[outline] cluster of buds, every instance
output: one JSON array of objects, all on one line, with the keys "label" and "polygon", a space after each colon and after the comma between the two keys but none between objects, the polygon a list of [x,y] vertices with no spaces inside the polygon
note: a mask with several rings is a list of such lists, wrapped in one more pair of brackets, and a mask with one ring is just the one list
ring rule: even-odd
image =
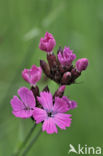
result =
[{"label": "cluster of buds", "polygon": [[60,47],[57,52],[57,57],[53,52],[53,48],[55,47],[56,43],[55,39],[53,37],[50,33],[47,32],[45,35],[44,40],[43,37],[40,41],[39,48],[47,53],[47,59],[48,63],[47,64],[44,60],[40,60],[40,64],[43,71],[47,77],[59,84],[64,85],[69,85],[76,82],[74,81],[80,76],[82,71],[87,69],[88,64],[88,59],[84,58],[78,59],[74,67],[72,63],[76,58],[76,56],[73,52],[69,47],[64,47],[64,49],[63,49]]},{"label": "cluster of buds", "polygon": [[[71,115],[65,113],[68,112],[68,111],[77,107],[77,103],[74,101],[67,98],[69,97],[64,96],[66,85],[69,85],[75,82],[76,78],[80,76],[81,72],[87,68],[88,64],[88,60],[85,58],[77,60],[75,67],[73,67],[72,63],[76,56],[73,52],[69,47],[65,47],[64,50],[60,47],[57,53],[57,57],[54,55],[52,51],[56,44],[56,42],[52,34],[48,33],[46,33],[44,38],[41,38],[39,46],[40,49],[48,53],[47,54],[48,65],[45,61],[41,60],[40,62],[40,66],[42,67],[36,67],[38,66],[34,65],[29,69],[24,69],[22,72],[22,76],[25,81],[29,83],[31,87],[29,89],[25,87],[21,87],[18,91],[18,96],[14,96],[11,100],[12,112],[15,117],[24,118],[32,118],[35,122],[36,124],[41,123],[42,123],[42,130],[47,132],[48,134],[57,133],[57,126],[62,129],[66,129],[66,127],[70,127],[71,123]],[[55,92],[52,96],[48,86],[45,86],[41,92],[38,87],[37,83],[41,78],[42,74],[42,70],[44,72],[47,77],[53,80],[59,84],[60,84],[60,86]]]}]

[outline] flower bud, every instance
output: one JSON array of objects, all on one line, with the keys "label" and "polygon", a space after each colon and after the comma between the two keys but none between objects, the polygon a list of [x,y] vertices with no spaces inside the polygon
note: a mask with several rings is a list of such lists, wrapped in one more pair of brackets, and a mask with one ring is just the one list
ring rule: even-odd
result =
[{"label": "flower bud", "polygon": [[40,39],[39,48],[44,51],[48,53],[52,52],[52,51],[56,44],[56,42],[52,34],[51,34],[47,32],[46,31],[44,38],[42,38]]},{"label": "flower bud", "polygon": [[77,78],[81,75],[81,72],[78,72],[74,67],[74,70],[73,68],[71,72],[72,78],[71,79],[71,83],[74,83]]},{"label": "flower bud", "polygon": [[[58,83],[60,83],[61,75],[62,74],[58,71],[55,71],[54,74],[55,75],[51,78],[53,79]],[[52,73],[53,73],[53,72],[52,71]]]},{"label": "flower bud", "polygon": [[68,84],[71,79],[71,73],[70,72],[66,72],[65,74],[64,72],[61,82],[61,84]]},{"label": "flower bud", "polygon": [[57,66],[57,62],[56,57],[54,54],[49,54],[51,55],[47,55],[47,58],[50,68],[52,68]]},{"label": "flower bud", "polygon": [[66,86],[64,85],[60,86],[59,88],[55,93],[53,97],[57,97],[55,96],[62,97],[63,96]]},{"label": "flower bud", "polygon": [[49,65],[45,62],[46,61],[40,60],[40,65],[42,69],[47,76],[50,76],[50,69]]},{"label": "flower bud", "polygon": [[63,50],[60,46],[57,52],[58,55],[60,51],[62,54],[63,52]]},{"label": "flower bud", "polygon": [[88,65],[88,59],[84,58],[80,58],[82,59],[78,59],[76,63],[76,70],[80,72],[82,72],[84,69],[85,71]]}]

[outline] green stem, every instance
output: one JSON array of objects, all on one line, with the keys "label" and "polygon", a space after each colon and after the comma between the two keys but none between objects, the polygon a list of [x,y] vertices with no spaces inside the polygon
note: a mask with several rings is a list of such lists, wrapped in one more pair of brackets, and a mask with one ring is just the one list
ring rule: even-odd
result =
[{"label": "green stem", "polygon": [[22,156],[26,156],[30,149],[36,141],[40,135],[42,131],[41,127],[39,131],[37,134],[31,141],[27,147],[24,151],[22,155]]},{"label": "green stem", "polygon": [[36,124],[34,124],[32,128],[30,130],[24,141],[21,145],[18,150],[13,156],[18,156],[21,152],[24,147],[27,143],[31,136],[33,132],[36,127]]}]

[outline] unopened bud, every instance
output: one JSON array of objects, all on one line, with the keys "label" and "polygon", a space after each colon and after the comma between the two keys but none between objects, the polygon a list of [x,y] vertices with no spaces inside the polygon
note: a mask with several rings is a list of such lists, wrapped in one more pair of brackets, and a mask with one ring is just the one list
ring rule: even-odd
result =
[{"label": "unopened bud", "polygon": [[71,73],[70,72],[66,72],[65,74],[64,72],[61,82],[61,84],[68,84],[71,79]]},{"label": "unopened bud", "polygon": [[45,62],[46,61],[40,60],[40,65],[42,69],[47,76],[50,76],[50,69],[49,65]]},{"label": "unopened bud", "polygon": [[78,59],[76,63],[76,69],[77,71],[82,72],[84,69],[85,71],[88,65],[88,59],[84,58],[80,59]]},{"label": "unopened bud", "polygon": [[74,83],[75,79],[76,79],[82,74],[80,72],[76,71],[75,67],[74,70],[73,68],[71,72],[72,76],[71,82]]},{"label": "unopened bud", "polygon": [[63,53],[63,50],[60,46],[57,52],[58,55],[59,52]]},{"label": "unopened bud", "polygon": [[62,97],[64,93],[66,86],[65,85],[61,85],[63,86],[59,86],[61,87],[55,92],[54,97],[59,96],[57,97]]},{"label": "unopened bud", "polygon": [[52,68],[57,65],[57,63],[56,56],[54,54],[50,54],[48,55],[47,53],[47,58],[50,68]]},{"label": "unopened bud", "polygon": [[61,75],[62,74],[58,71],[54,71],[56,72],[53,74],[55,74],[54,79],[57,83],[60,83]]}]

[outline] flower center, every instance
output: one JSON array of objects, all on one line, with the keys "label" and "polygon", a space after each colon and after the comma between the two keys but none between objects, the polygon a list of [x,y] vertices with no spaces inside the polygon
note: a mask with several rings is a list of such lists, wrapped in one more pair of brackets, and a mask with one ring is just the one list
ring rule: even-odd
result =
[{"label": "flower center", "polygon": [[52,112],[48,112],[48,117],[51,117],[52,116]]},{"label": "flower center", "polygon": [[33,110],[33,108],[27,107],[25,107],[24,110]]}]

